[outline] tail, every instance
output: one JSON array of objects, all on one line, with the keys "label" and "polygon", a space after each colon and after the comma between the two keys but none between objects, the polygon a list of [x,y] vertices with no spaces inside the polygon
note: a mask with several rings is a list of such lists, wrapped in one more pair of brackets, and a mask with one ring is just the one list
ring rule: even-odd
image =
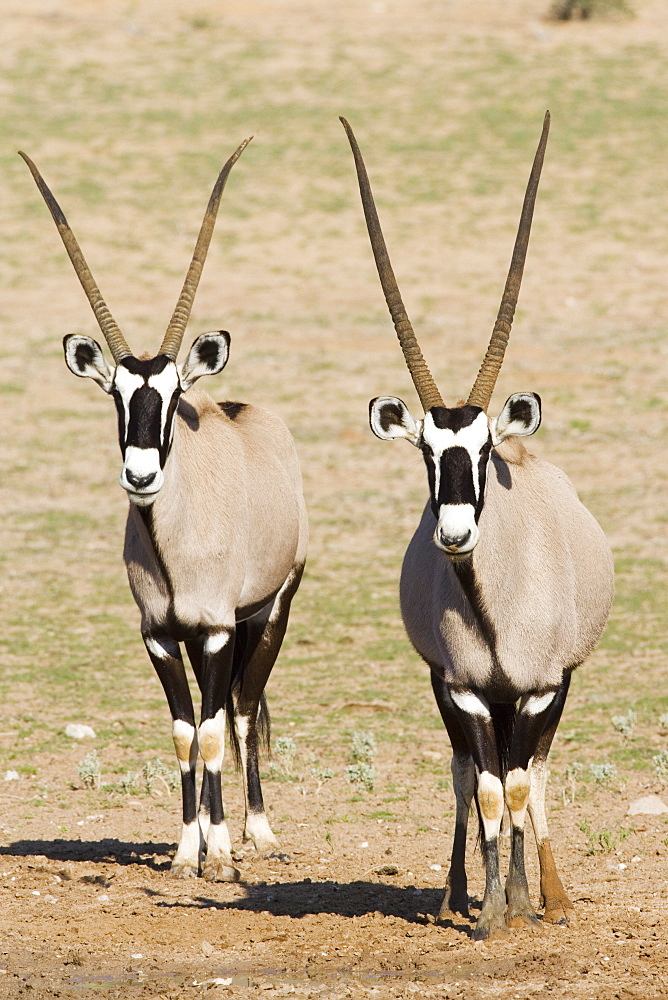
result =
[{"label": "tail", "polygon": [[[239,743],[234,723],[234,697],[240,687],[248,640],[248,630],[247,623],[242,622],[237,625],[236,630],[231,680],[226,705],[227,725],[231,750],[237,771],[241,769],[242,762]],[[261,695],[258,711],[257,726],[258,752],[269,753],[271,733],[271,721],[265,695]]]},{"label": "tail", "polygon": [[[517,712],[515,704],[511,703],[491,703],[489,706],[494,728],[501,783],[504,785],[508,770],[510,751]],[[481,814],[476,793],[475,799],[478,816],[478,842],[483,842],[483,827]]]}]

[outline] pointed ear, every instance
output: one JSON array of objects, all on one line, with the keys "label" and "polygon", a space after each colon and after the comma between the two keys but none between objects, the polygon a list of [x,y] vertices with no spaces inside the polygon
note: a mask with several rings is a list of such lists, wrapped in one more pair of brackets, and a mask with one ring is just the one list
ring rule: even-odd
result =
[{"label": "pointed ear", "polygon": [[230,335],[225,331],[217,331],[200,335],[194,342],[184,363],[179,370],[181,386],[185,392],[201,376],[218,374],[224,368],[229,356]]},{"label": "pointed ear", "polygon": [[509,436],[529,436],[537,431],[541,422],[541,399],[536,393],[516,393],[509,397],[498,417],[491,421],[491,430],[493,445],[498,445]]},{"label": "pointed ear", "polygon": [[105,392],[110,393],[114,374],[114,369],[109,366],[98,343],[90,337],[79,335],[69,335],[64,338],[63,343],[66,364],[73,373],[80,377],[91,377]]},{"label": "pointed ear", "polygon": [[383,440],[392,440],[398,438],[404,438],[414,445],[419,447],[422,435],[422,421],[416,421],[411,415],[403,401],[396,397],[378,397],[370,401],[369,408],[369,417],[371,429],[377,437]]}]

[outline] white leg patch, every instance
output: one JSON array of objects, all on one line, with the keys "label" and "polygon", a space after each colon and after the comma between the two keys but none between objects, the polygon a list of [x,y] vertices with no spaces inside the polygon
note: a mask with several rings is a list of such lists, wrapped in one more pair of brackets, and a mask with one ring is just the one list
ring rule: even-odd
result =
[{"label": "white leg patch", "polygon": [[545,797],[547,778],[547,769],[546,762],[539,759],[532,765],[531,772],[530,789],[528,806],[537,843],[540,843],[549,837],[545,805]]},{"label": "white leg patch", "polygon": [[458,692],[450,690],[450,696],[455,705],[462,711],[468,714],[489,718],[490,714],[489,708],[486,702],[473,692],[469,691]]},{"label": "white leg patch", "polygon": [[523,830],[525,821],[527,807],[529,798],[531,778],[531,764],[528,769],[515,768],[507,774],[505,785],[505,800],[509,810],[513,826]]},{"label": "white leg patch", "polygon": [[555,698],[556,692],[552,691],[542,695],[530,695],[523,699],[520,710],[522,713],[534,716],[540,714],[546,710]]},{"label": "white leg patch", "polygon": [[159,642],[151,636],[144,639],[146,647],[150,653],[158,659],[165,660],[171,658],[177,658],[179,654],[178,643],[170,643],[166,639],[164,644]]},{"label": "white leg patch", "polygon": [[503,786],[499,778],[484,770],[478,777],[478,800],[482,817],[485,836],[486,840],[497,838],[499,834],[504,808]]},{"label": "white leg patch", "polygon": [[232,845],[230,836],[226,822],[224,820],[219,824],[210,824],[207,834],[207,858],[223,858],[231,862],[231,853]]},{"label": "white leg patch", "polygon": [[173,867],[183,865],[192,867],[197,872],[199,865],[200,839],[200,830],[198,821],[196,820],[189,824],[183,824],[181,837],[177,851],[172,863]]},{"label": "white leg patch", "polygon": [[230,639],[230,632],[225,629],[212,634],[207,637],[204,643],[204,651],[205,655],[212,655],[217,653],[225,647]]},{"label": "white leg patch", "polygon": [[277,849],[279,845],[278,841],[272,831],[265,813],[246,814],[244,833],[244,840],[251,840],[258,852],[266,852],[272,849]]},{"label": "white leg patch", "polygon": [[224,749],[225,727],[225,713],[224,709],[219,709],[215,716],[201,723],[199,729],[199,741],[200,753],[207,768],[210,772],[220,772],[222,768]]},{"label": "white leg patch", "polygon": [[197,733],[194,726],[182,720],[173,720],[172,731],[173,739],[177,757],[181,771],[186,774],[196,764],[198,749]]}]

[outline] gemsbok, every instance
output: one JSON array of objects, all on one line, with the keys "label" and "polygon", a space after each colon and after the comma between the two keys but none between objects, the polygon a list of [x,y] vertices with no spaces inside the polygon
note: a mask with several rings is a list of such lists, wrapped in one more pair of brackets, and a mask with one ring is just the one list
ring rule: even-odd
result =
[{"label": "gemsbok", "polygon": [[[482,909],[472,936],[481,940],[508,927],[535,922],[524,866],[524,827],[527,808],[533,824],[539,854],[541,898],[547,921],[564,924],[574,912],[554,865],[545,812],[546,760],[565,702],[572,672],[589,655],[599,638],[609,614],[614,589],[611,552],[601,528],[580,501],[564,472],[530,454],[519,439],[537,431],[541,417],[540,397],[526,392],[511,395],[496,418],[487,413],[510,333],[524,267],[535,200],[550,122],[546,114],[524,201],[510,269],[487,353],[466,403],[445,406],[422,355],[402,301],[386,249],[363,160],[350,126],[342,119],[354,155],[364,213],[381,283],[404,356],[425,414],[416,420],[398,397],[380,397],[370,401],[370,427],[381,440],[403,438],[422,451],[428,474],[429,499],[403,561],[400,585],[401,614],[410,641],[431,669],[432,688],[451,743],[456,816],[452,855],[439,919],[444,920],[454,911],[469,916],[465,852],[469,806],[474,796],[480,819],[486,880]],[[505,803],[511,816],[510,870],[504,887],[501,883],[498,844]]]},{"label": "gemsbok", "polygon": [[[181,773],[183,827],[170,873],[177,877],[201,876],[212,881],[236,881],[239,877],[224,816],[221,783],[226,717],[243,776],[246,808],[244,836],[263,854],[279,848],[265,813],[258,767],[259,744],[270,737],[264,690],[284,637],[291,601],[298,587],[305,563],[308,532],[300,469],[292,437],[281,420],[261,408],[238,402],[217,403],[205,392],[191,386],[202,376],[220,373],[227,361],[230,337],[223,331],[202,334],[195,340],[183,365],[176,362],[213,232],[218,207],[228,174],[248,143],[246,139],[225,164],[212,191],[180,297],[156,357],[134,357],[106,305],[62,211],[32,161],[23,154],[54,221],[115,361],[111,368],[96,340],[74,334],[64,338],[65,361],[74,375],[91,378],[115,400],[123,465],[119,481],[130,499],[123,552],[131,590],[141,613],[141,634],[167,698],[172,719],[172,734]],[[179,643],[184,643],[201,693],[201,719],[197,725]],[[196,778],[198,754],[203,758],[202,785],[198,812]]]}]

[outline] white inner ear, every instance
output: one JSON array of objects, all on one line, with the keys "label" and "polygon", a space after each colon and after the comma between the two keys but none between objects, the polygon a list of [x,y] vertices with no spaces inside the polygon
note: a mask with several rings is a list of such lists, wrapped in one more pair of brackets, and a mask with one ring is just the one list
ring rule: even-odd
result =
[{"label": "white inner ear", "polygon": [[[203,334],[195,340],[183,365],[178,369],[180,382],[182,389],[186,390],[199,378],[206,375],[217,374],[224,368],[229,356],[229,338],[217,331],[209,334]],[[219,354],[214,364],[201,359],[198,346],[207,341],[215,343]]]},{"label": "white inner ear", "polygon": [[[89,377],[102,387],[105,392],[110,393],[115,370],[109,366],[98,343],[90,337],[74,335],[67,339],[65,346],[65,358],[68,368],[76,375],[80,377]],[[82,364],[77,356],[77,348],[85,347],[90,354],[90,360]]]},{"label": "white inner ear", "polygon": [[[422,421],[414,419],[408,410],[403,401],[395,397],[379,397],[374,402],[370,411],[370,423],[373,431],[381,440],[390,440],[403,437],[415,446],[419,446],[422,435]],[[382,412],[387,407],[400,410],[401,422],[392,421],[385,427],[382,420]]]},{"label": "white inner ear", "polygon": [[[500,414],[490,422],[490,429],[493,445],[498,445],[509,436],[528,436],[534,433],[540,425],[540,408],[536,399],[533,394],[525,393],[517,393],[509,397]],[[512,402],[519,398],[523,398],[529,401],[531,407],[532,419],[528,426],[524,421],[510,418]]]}]

